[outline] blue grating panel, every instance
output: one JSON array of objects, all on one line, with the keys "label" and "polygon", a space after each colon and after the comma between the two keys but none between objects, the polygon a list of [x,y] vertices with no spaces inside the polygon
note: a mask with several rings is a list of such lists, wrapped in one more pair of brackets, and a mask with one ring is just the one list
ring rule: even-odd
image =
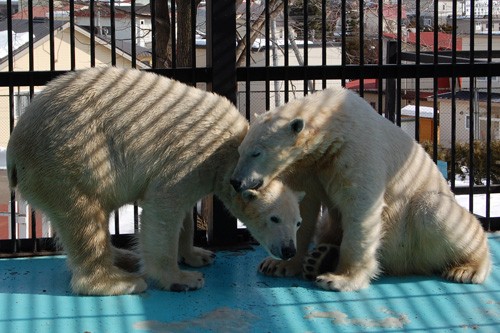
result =
[{"label": "blue grating panel", "polygon": [[484,285],[464,285],[447,282],[439,278],[417,277],[384,277],[373,283],[371,287],[363,291],[338,293],[319,290],[311,283],[293,278],[268,278],[257,273],[256,268],[265,254],[263,250],[235,252],[219,252],[215,265],[202,269],[206,278],[206,286],[202,290],[183,293],[165,292],[151,288],[143,295],[108,297],[91,297],[73,296],[69,291],[70,275],[63,256],[37,258],[0,260],[0,332],[45,332],[49,333],[86,332],[139,332],[322,332],[455,331],[500,332],[500,260],[495,254],[500,254],[500,235],[490,235],[490,241],[494,262],[493,273]]}]

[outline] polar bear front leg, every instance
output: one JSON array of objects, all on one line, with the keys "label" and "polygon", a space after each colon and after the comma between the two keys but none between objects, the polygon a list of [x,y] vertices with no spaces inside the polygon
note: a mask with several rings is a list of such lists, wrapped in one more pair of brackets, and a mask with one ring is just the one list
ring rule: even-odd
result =
[{"label": "polar bear front leg", "polygon": [[179,261],[192,267],[199,267],[208,265],[212,264],[215,258],[215,254],[211,251],[198,247],[193,246],[194,228],[193,212],[191,209],[186,212],[185,217],[183,223],[183,227],[180,233],[179,244]]},{"label": "polar bear front leg", "polygon": [[179,269],[178,262],[178,251],[179,239],[182,223],[185,216],[185,210],[179,211],[179,205],[169,197],[167,198],[163,197],[161,203],[157,200],[155,203],[149,202],[144,202],[141,218],[141,224],[140,243],[144,261],[144,267],[146,275],[157,281],[162,289],[173,291],[184,291],[200,289],[204,286],[204,279],[202,273],[191,271],[183,271]]},{"label": "polar bear front leg", "polygon": [[349,211],[341,210],[342,218],[342,226],[344,231],[339,256],[339,262],[335,272],[330,272],[319,275],[316,279],[316,284],[325,290],[352,291],[362,289],[368,287],[370,280],[376,277],[379,273],[379,266],[376,255],[378,249],[381,241],[382,222],[381,215],[383,207],[383,201],[381,197],[367,210],[362,208],[368,206],[362,202],[355,203],[350,207]]},{"label": "polar bear front leg", "polygon": [[321,202],[307,193],[300,204],[300,211],[302,218],[302,224],[297,232],[297,251],[295,256],[286,261],[269,257],[262,262],[259,267],[259,272],[267,275],[280,277],[287,276],[293,276],[302,274],[302,268],[304,259],[308,252],[314,233],[320,210]]}]

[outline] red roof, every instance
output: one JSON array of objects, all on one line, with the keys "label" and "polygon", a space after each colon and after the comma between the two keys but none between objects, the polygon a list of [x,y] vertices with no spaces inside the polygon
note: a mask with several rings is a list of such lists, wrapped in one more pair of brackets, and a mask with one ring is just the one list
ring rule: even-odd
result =
[{"label": "red roof", "polygon": [[[49,7],[47,6],[33,6],[33,17],[41,17],[48,18],[49,16]],[[28,8],[24,8],[24,9],[20,11],[13,15],[12,14],[12,19],[29,19]],[[63,6],[54,8],[54,11],[68,11],[69,13],[69,5],[65,5]],[[75,11],[86,6],[79,4],[75,4]]]},{"label": "red roof", "polygon": [[[363,80],[364,86],[364,91],[373,90],[377,90],[378,88],[378,79],[365,79]],[[361,84],[360,80],[354,80],[347,82],[345,87],[348,89],[355,90],[359,90],[360,88],[360,84]]]},{"label": "red roof", "polygon": [[[437,32],[438,42],[438,50],[452,50],[453,35],[441,32]],[[434,51],[434,32],[420,32],[420,46],[425,48],[429,51]],[[410,44],[416,44],[417,34],[410,31],[405,41]],[[458,51],[462,50],[462,38],[457,36],[456,41],[456,50]],[[397,35],[393,33],[384,33],[384,36],[391,39],[397,39]]]},{"label": "red roof", "polygon": [[[439,32],[437,33],[438,39],[438,50],[452,50],[453,35],[445,33]],[[434,32],[420,32],[420,45],[425,47],[432,51],[434,50]],[[417,34],[415,33],[409,33],[407,40],[408,43],[416,44],[416,40]],[[462,50],[462,39],[459,37],[457,37],[456,42],[456,50],[458,51]]]}]

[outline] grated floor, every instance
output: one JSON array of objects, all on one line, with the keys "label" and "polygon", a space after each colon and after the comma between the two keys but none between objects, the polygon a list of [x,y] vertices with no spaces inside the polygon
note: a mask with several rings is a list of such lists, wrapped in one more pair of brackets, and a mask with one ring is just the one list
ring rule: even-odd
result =
[{"label": "grated floor", "polygon": [[72,295],[69,291],[69,275],[64,256],[0,260],[0,332],[95,333],[151,332],[156,333],[179,332],[308,332],[444,332],[500,332],[500,234],[489,236],[494,265],[492,274],[484,285],[464,285],[448,282],[436,277],[382,277],[367,289],[357,292],[336,293],[320,290],[311,283],[294,278],[268,278],[257,273],[256,268],[266,253],[260,248],[250,251],[231,252],[227,251],[218,252],[216,262],[211,266],[200,270],[205,274],[206,284],[202,290],[183,293],[165,292],[151,288],[141,295],[106,297],[85,297]]}]

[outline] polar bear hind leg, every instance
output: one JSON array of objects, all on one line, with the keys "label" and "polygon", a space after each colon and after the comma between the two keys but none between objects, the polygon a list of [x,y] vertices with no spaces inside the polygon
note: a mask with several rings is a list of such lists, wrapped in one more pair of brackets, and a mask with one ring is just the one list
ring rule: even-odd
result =
[{"label": "polar bear hind leg", "polygon": [[143,292],[147,287],[145,281],[136,274],[132,274],[114,266],[114,251],[110,241],[108,226],[109,213],[102,209],[100,204],[83,195],[76,200],[76,204],[62,214],[57,213],[53,210],[47,210],[49,217],[64,248],[73,274],[71,281],[72,290],[77,294],[94,295],[117,295]]},{"label": "polar bear hind leg", "polygon": [[186,213],[183,223],[183,227],[180,233],[179,244],[179,262],[187,265],[193,267],[200,267],[212,264],[215,258],[215,253],[211,251],[198,247],[193,246],[194,231],[194,227],[193,212],[190,208]]},{"label": "polar bear hind leg", "polygon": [[416,226],[415,232],[418,249],[414,255],[416,268],[424,270],[430,268],[440,273],[445,279],[463,283],[482,283],[489,274],[491,267],[491,262],[486,235],[479,221],[469,212],[458,204],[454,198],[445,194],[433,192],[424,193],[412,201],[411,208],[413,219],[410,223]]}]

